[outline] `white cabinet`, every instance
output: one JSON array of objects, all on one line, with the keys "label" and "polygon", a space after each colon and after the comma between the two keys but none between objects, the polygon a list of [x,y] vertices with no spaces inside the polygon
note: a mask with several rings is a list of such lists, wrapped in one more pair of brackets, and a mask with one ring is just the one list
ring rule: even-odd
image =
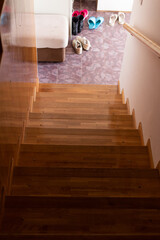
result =
[{"label": "white cabinet", "polygon": [[98,2],[97,6],[97,10],[102,11],[132,11],[133,0],[97,0]]},{"label": "white cabinet", "polygon": [[72,19],[72,9],[73,1],[71,0],[34,0],[34,12],[37,14],[52,14],[63,15],[67,17],[68,19],[70,30],[70,34],[71,36]]}]

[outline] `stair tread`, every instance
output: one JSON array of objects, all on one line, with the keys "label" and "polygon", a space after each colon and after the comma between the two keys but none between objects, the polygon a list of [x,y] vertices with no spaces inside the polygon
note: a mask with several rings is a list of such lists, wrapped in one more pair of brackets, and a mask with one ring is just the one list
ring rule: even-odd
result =
[{"label": "stair tread", "polygon": [[95,96],[95,94],[94,93],[92,97],[90,93],[90,96],[85,96],[84,94],[81,96],[77,94],[73,95],[75,94],[68,93],[68,96],[63,93],[64,94],[56,94],[52,93],[52,95],[45,92],[46,95],[45,96],[43,91],[43,95],[37,94],[36,98],[36,102],[39,103],[40,103],[43,101],[46,103],[44,104],[58,103],[62,102],[63,103],[95,103],[100,104],[98,103],[105,104],[122,104],[122,97],[118,95],[119,96],[115,95],[111,94],[112,95],[105,95],[101,94],[100,96]]},{"label": "stair tread", "polygon": [[50,127],[59,128],[75,128],[96,129],[134,129],[133,122],[131,121],[105,120],[88,120],[70,119],[30,119],[27,123],[27,127],[35,127],[46,128]]},{"label": "stair tread", "polygon": [[66,91],[69,89],[74,89],[72,90],[78,89],[79,91],[85,89],[89,91],[96,89],[94,90],[100,90],[104,91],[108,90],[110,91],[115,90],[113,91],[118,91],[118,86],[116,85],[104,85],[88,84],[62,84],[44,83],[40,83],[39,86],[40,93],[43,90],[47,91],[48,90],[62,89],[64,89]]},{"label": "stair tread", "polygon": [[68,84],[54,83],[40,83],[39,85],[41,89],[41,87],[45,87],[49,88],[48,87],[52,88],[59,87],[59,88],[64,87],[68,88],[73,87],[73,88],[78,86],[79,87],[84,87],[84,88],[86,87],[89,88],[87,87],[91,88],[91,87],[95,88],[99,87],[103,89],[106,88],[110,88],[108,89],[112,88],[116,88],[117,90],[117,85],[110,85],[94,84],[74,84],[66,83]]},{"label": "stair tread", "polygon": [[96,108],[105,109],[123,109],[127,110],[127,106],[126,104],[118,103],[107,103],[95,102],[97,103],[86,102],[82,103],[84,102],[59,102],[45,101],[45,99],[43,98],[40,100],[35,102],[33,108],[33,112],[34,110],[34,109],[38,108],[38,107],[43,109],[44,108],[76,108],[80,108],[84,109],[87,108],[98,109]]},{"label": "stair tread", "polygon": [[73,98],[76,99],[82,98],[91,99],[98,99],[96,100],[103,99],[117,99],[122,100],[122,95],[118,93],[110,92],[100,92],[95,93],[89,92],[88,93],[82,92],[69,92],[71,93],[64,92],[63,94],[56,92],[38,92],[37,94],[37,98],[46,98],[50,99],[51,98],[64,99],[62,98],[67,99]]},{"label": "stair tread", "polygon": [[61,129],[46,127],[47,128],[33,127],[27,127],[26,130],[26,134],[33,133],[31,134],[38,133],[46,133],[64,135],[86,135],[106,136],[110,136],[114,135],[119,136],[126,135],[138,137],[139,135],[139,133],[137,129],[78,129],[74,128],[70,129],[66,128],[59,128]]},{"label": "stair tread", "polygon": [[69,153],[71,152],[80,153],[78,152],[91,153],[95,152],[100,153],[117,153],[115,152],[121,153],[125,153],[125,154],[129,153],[134,154],[139,153],[144,154],[148,154],[148,148],[145,146],[107,146],[109,147],[101,146],[81,146],[83,145],[75,146],[70,146],[60,145],[56,146],[51,144],[44,144],[40,146],[36,144],[21,144],[21,151],[26,151],[31,152],[29,151],[38,152],[69,152]]},{"label": "stair tread", "polygon": [[54,119],[59,119],[82,120],[101,120],[122,121],[133,121],[132,115],[115,115],[107,114],[109,115],[101,114],[83,114],[65,113],[39,113],[32,111],[29,115],[29,119],[31,120],[42,119],[40,120],[47,119],[51,120]]},{"label": "stair tread", "polygon": [[88,232],[91,234],[134,234],[147,233],[151,234],[155,233],[160,234],[160,230],[159,226],[160,222],[160,198],[78,198],[69,198],[35,197],[22,197],[10,196],[6,197],[5,206],[5,212],[2,224],[2,233],[10,232],[11,233],[36,233],[65,234],[87,234]]},{"label": "stair tread", "polygon": [[36,144],[22,144],[20,153],[19,164],[21,166],[32,166],[65,167],[63,168],[69,167],[73,168],[77,167],[81,168],[124,168],[150,168],[150,162],[148,152],[148,148],[145,146],[89,146],[77,145],[73,146],[69,145],[58,145],[40,144],[42,145]]},{"label": "stair tread", "polygon": [[63,196],[94,196],[98,197],[105,196],[112,197],[121,196],[128,197],[126,196],[135,197],[156,197],[160,196],[160,192],[157,192],[158,187],[160,190],[160,179],[158,173],[158,171],[154,171],[154,177],[153,175],[153,171],[151,172],[143,170],[143,171],[121,169],[121,171],[111,169],[105,170],[107,169],[65,169],[43,168],[37,168],[15,168],[14,172],[12,188],[11,195],[40,195]]},{"label": "stair tread", "polygon": [[46,113],[42,114],[34,113],[30,113],[29,117],[28,126],[33,126],[35,127],[39,125],[40,127],[44,127],[53,126],[61,128],[67,127],[72,128],[76,127],[77,128],[84,128],[82,127],[89,128],[99,128],[97,129],[104,128],[130,128],[134,128],[133,123],[133,117],[130,115],[92,115],[88,114],[84,115],[80,114],[48,114]]},{"label": "stair tread", "polygon": [[56,114],[81,114],[82,116],[87,114],[91,116],[94,115],[101,115],[105,116],[110,114],[111,115],[126,115],[128,114],[128,110],[127,109],[111,108],[110,109],[102,108],[103,109],[96,107],[98,108],[93,108],[89,107],[85,108],[81,108],[77,107],[73,108],[73,107],[68,108],[64,107],[60,108],[56,107],[55,108],[51,107],[50,108],[39,106],[36,108],[37,107],[33,107],[33,112],[39,114],[49,114],[47,115]]},{"label": "stair tread", "polygon": [[38,143],[36,144],[50,143],[60,145],[58,144],[77,145],[81,144],[84,145],[105,145],[103,146],[110,145],[141,145],[141,142],[138,130],[134,129],[91,129],[65,128],[37,127],[34,126],[32,127],[27,126],[25,133],[25,138],[24,142],[27,143]]}]

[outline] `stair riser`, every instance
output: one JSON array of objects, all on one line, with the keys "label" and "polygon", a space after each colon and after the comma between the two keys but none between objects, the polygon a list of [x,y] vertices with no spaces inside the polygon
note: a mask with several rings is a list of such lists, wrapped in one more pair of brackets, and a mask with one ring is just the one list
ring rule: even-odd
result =
[{"label": "stair riser", "polygon": [[160,234],[160,228],[159,230],[160,220],[160,209],[117,209],[113,208],[109,209],[90,209],[86,208],[76,209],[65,209],[49,208],[45,209],[39,208],[34,209],[32,208],[20,209],[14,209],[8,208],[6,211],[3,224],[2,225],[2,233],[4,233],[10,229],[10,233],[15,233],[15,229],[17,233],[22,233],[35,234],[39,233],[62,234],[87,234],[88,232],[91,234],[140,234],[145,232],[145,234]]},{"label": "stair riser", "polygon": [[94,240],[92,239],[97,240],[159,240],[160,238],[160,234],[156,236],[153,234],[149,236],[144,234],[143,236],[142,234],[140,235],[136,234],[135,236],[133,235],[116,235],[118,236],[110,235],[85,235],[87,236],[79,235],[41,235],[24,235],[20,236],[18,235],[4,236],[0,235],[0,239],[3,240]]},{"label": "stair riser", "polygon": [[110,197],[156,197],[160,196],[160,192],[157,192],[158,187],[160,189],[160,179],[152,179],[118,178],[89,178],[81,177],[83,178],[73,177],[68,178],[66,177],[50,177],[46,176],[42,177],[42,176],[37,177],[33,176],[14,176],[13,180],[12,191],[12,195],[19,195],[17,196],[26,195],[40,195],[61,196],[90,196],[103,197],[101,196]]}]

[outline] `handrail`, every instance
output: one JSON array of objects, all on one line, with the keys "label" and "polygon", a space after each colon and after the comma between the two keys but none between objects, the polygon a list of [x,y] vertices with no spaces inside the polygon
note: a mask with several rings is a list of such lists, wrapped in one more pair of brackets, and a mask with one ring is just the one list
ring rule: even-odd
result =
[{"label": "handrail", "polygon": [[123,26],[128,32],[139,40],[148,47],[160,58],[160,45],[158,45],[158,44],[147,37],[140,32],[130,25],[126,23],[124,23]]}]

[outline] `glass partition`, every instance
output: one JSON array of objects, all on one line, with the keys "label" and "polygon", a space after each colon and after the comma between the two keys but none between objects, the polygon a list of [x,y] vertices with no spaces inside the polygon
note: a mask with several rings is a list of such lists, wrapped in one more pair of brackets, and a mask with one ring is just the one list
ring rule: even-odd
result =
[{"label": "glass partition", "polygon": [[10,179],[14,168],[17,164],[20,145],[23,141],[24,133],[28,115],[32,108],[32,105],[35,98],[38,85],[37,66],[36,40],[35,37],[34,10],[34,0],[7,0],[2,4],[1,19],[1,35],[2,49],[0,71],[0,187],[4,186],[5,190],[9,194]]}]

